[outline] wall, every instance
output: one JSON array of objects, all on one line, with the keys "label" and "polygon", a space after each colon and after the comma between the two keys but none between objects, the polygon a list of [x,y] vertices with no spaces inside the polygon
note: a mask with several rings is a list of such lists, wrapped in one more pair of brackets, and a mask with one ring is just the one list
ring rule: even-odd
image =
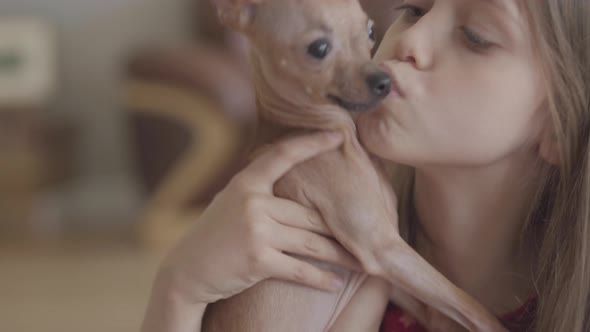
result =
[{"label": "wall", "polygon": [[48,111],[50,117],[73,123],[81,135],[76,145],[76,166],[78,174],[74,182],[64,188],[59,188],[49,200],[56,204],[45,204],[54,208],[60,206],[59,211],[49,211],[49,214],[68,215],[87,224],[117,222],[132,212],[137,202],[137,193],[131,172],[125,129],[124,115],[120,109],[122,67],[127,56],[134,50],[143,45],[156,43],[164,45],[180,43],[188,39],[189,12],[186,0],[0,0],[0,17],[15,15],[38,16],[56,25],[59,40],[60,84],[54,103]]}]

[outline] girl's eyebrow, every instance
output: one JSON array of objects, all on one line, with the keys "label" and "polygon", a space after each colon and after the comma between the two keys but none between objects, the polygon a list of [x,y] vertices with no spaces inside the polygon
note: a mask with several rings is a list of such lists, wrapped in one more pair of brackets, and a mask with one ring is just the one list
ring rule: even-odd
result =
[{"label": "girl's eyebrow", "polygon": [[494,7],[496,10],[500,11],[506,15],[506,19],[501,21],[504,23],[502,28],[506,29],[506,32],[513,34],[519,31],[520,25],[521,10],[514,0],[478,0]]},{"label": "girl's eyebrow", "polygon": [[517,1],[505,0],[479,0],[482,2],[490,4],[498,10],[502,11],[508,15],[514,22],[518,22],[518,18],[520,17],[520,9],[516,2]]}]

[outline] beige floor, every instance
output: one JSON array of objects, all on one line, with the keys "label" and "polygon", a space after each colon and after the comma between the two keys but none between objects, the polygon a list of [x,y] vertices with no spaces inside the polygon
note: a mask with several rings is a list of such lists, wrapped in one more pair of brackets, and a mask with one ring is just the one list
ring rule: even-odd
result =
[{"label": "beige floor", "polygon": [[0,331],[7,332],[68,332],[72,331],[99,332],[138,331],[149,293],[150,287],[159,259],[156,254],[149,254],[132,246],[101,246],[89,248],[78,245],[67,248],[44,248],[32,250],[0,248]]}]

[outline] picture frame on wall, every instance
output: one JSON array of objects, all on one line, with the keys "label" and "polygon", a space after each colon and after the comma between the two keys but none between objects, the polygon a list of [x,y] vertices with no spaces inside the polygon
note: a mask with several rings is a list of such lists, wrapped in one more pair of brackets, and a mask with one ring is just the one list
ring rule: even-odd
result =
[{"label": "picture frame on wall", "polygon": [[39,19],[18,17],[0,17],[0,111],[4,108],[37,107],[45,104],[55,92],[57,83],[57,62],[56,33],[51,25]]}]

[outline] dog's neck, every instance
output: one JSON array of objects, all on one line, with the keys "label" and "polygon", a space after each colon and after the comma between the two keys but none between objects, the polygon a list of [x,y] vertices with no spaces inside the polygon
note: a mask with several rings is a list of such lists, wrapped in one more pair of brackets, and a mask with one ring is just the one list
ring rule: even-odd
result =
[{"label": "dog's neck", "polygon": [[329,104],[320,105],[308,104],[300,100],[294,101],[289,99],[289,95],[279,93],[276,87],[271,86],[264,76],[259,57],[254,52],[250,55],[253,71],[253,79],[256,92],[258,116],[257,145],[274,142],[284,136],[303,133],[307,131],[323,130],[340,131],[344,136],[344,149],[361,148],[356,136],[356,127],[351,117],[348,113],[337,106]]}]

